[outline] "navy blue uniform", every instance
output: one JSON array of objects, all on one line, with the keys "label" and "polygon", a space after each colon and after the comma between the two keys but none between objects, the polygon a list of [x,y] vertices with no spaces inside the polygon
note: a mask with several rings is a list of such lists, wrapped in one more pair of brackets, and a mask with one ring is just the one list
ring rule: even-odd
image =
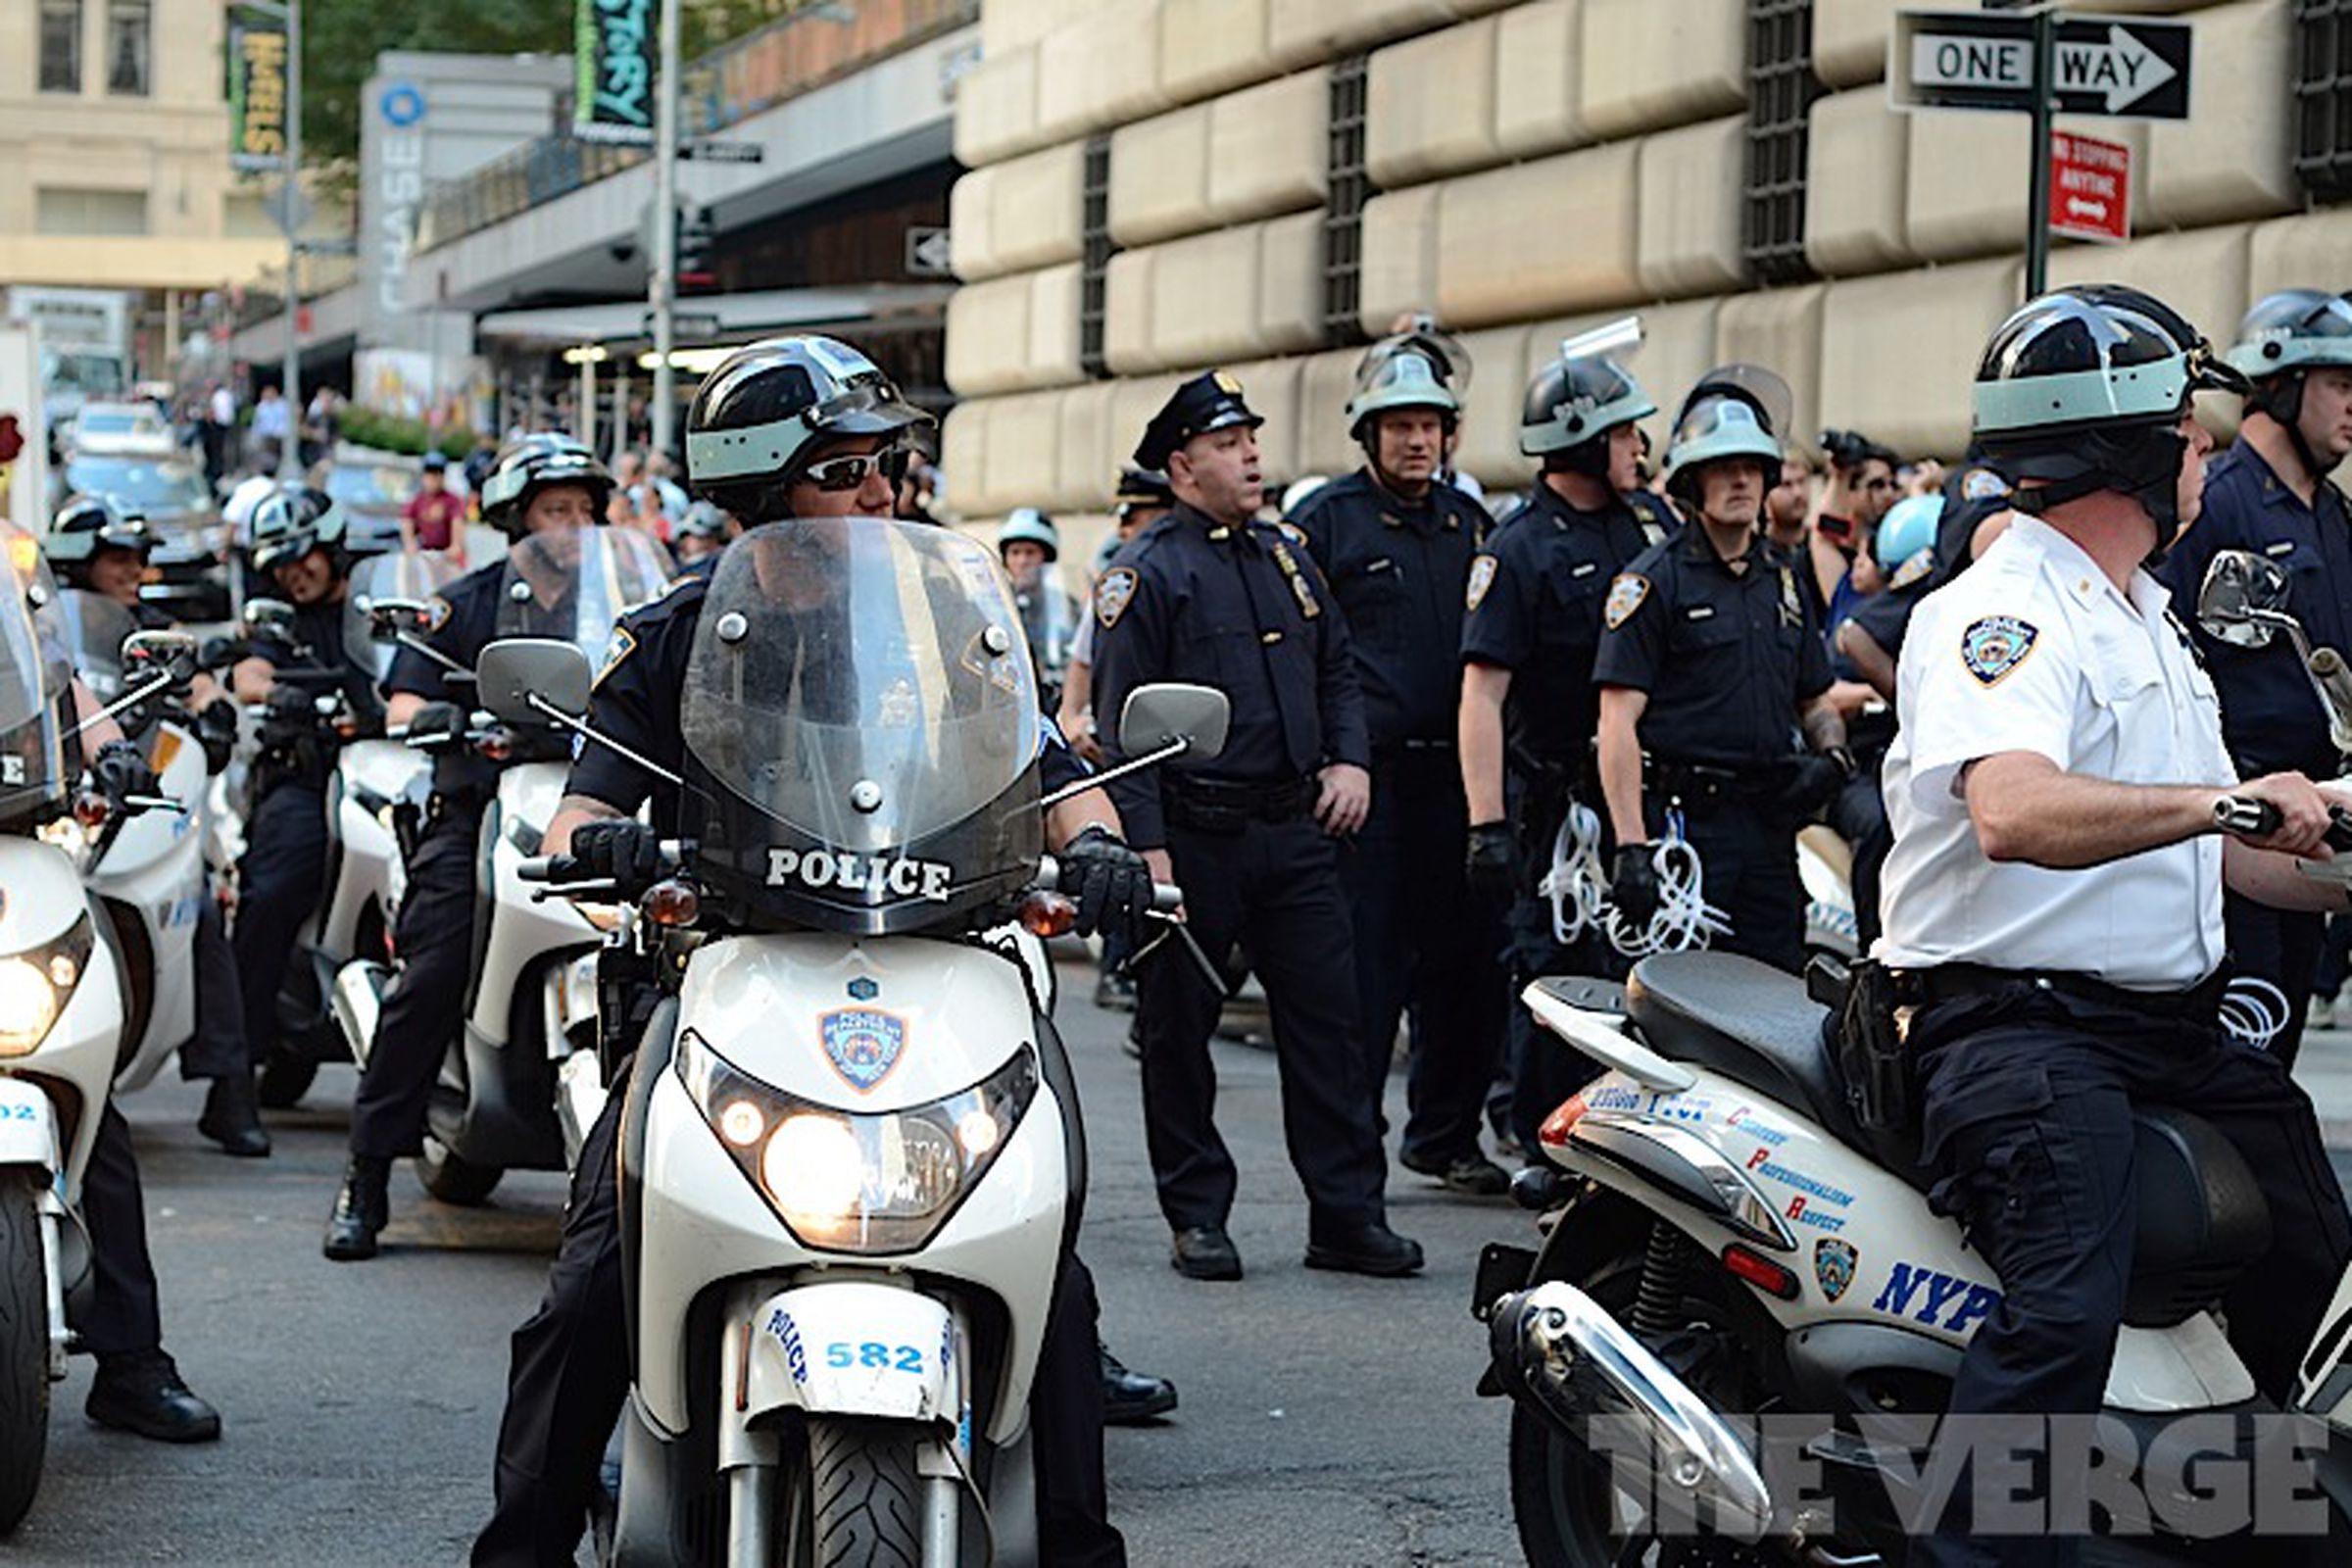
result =
[{"label": "navy blue uniform", "polygon": [[[392,1158],[419,1151],[429,1098],[447,1050],[463,1028],[473,934],[476,839],[482,814],[496,788],[496,767],[467,748],[452,746],[436,757],[431,807],[407,868],[407,886],[394,922],[393,941],[400,964],[385,996],[374,1042],[354,1102],[350,1148],[355,1155]],[[467,670],[497,634],[504,557],[451,583],[434,602],[438,621],[424,640]],[[404,646],[396,656],[384,683],[385,692],[471,706],[472,691],[450,687],[440,664]]]},{"label": "navy blue uniform", "polygon": [[1794,857],[1795,814],[1780,802],[1790,764],[1803,750],[1798,707],[1828,689],[1832,675],[1818,626],[1805,609],[1796,566],[1761,540],[1751,538],[1741,571],[1723,561],[1701,526],[1638,557],[1612,587],[1593,673],[1597,683],[1645,691],[1648,701],[1636,729],[1645,757],[1644,819],[1653,836],[1663,831],[1670,810],[1680,810],[1684,834],[1701,858],[1704,898],[1728,915],[1732,929],[1716,946],[1797,972],[1803,965],[1804,904]]},{"label": "navy blue uniform", "polygon": [[[1894,730],[1892,709],[1884,712],[1861,714],[1849,722],[1848,743],[1859,768],[1825,811],[1825,821],[1845,840],[1852,852],[1851,885],[1859,951],[1866,954],[1879,933],[1883,867],[1893,841],[1880,777],[1881,765]],[[1918,580],[1865,597],[1854,605],[1846,620],[1879,644],[1890,658],[1898,659],[1913,612],[1936,576],[1933,568]],[[1833,662],[1848,679],[1848,667],[1833,650]]]},{"label": "navy blue uniform", "polygon": [[[2243,439],[2209,465],[2202,513],[2160,569],[2183,622],[2194,626],[2196,598],[2213,555],[2222,550],[2248,550],[2284,567],[2289,581],[2287,611],[2303,622],[2313,643],[2352,653],[2352,522],[2342,491],[2323,480],[2309,508]],[[2327,715],[2285,636],[2263,649],[2244,648],[2213,638],[2198,629],[2195,643],[2220,693],[2225,741],[2243,777],[2292,770],[2323,780],[2341,772],[2342,762],[2329,738]],[[2324,914],[2277,909],[2229,892],[2225,911],[2232,970],[2270,981],[2285,999],[2285,1024],[2270,1045],[2290,1067],[2295,1059],[2325,940]]]},{"label": "navy blue uniform", "polygon": [[1346,615],[1366,709],[1373,773],[1370,815],[1341,858],[1342,881],[1354,916],[1355,962],[1368,1076],[1378,1102],[1400,1017],[1409,1021],[1408,1117],[1399,1153],[1409,1167],[1439,1173],[1457,1160],[1479,1157],[1478,1133],[1484,1100],[1498,1068],[1506,1004],[1496,913],[1471,895],[1462,866],[1468,817],[1456,749],[1463,606],[1470,565],[1490,527],[1484,509],[1447,484],[1416,502],[1397,497],[1361,469],[1317,491],[1294,518]]},{"label": "navy blue uniform", "polygon": [[[1219,687],[1232,701],[1230,740],[1221,756],[1198,769],[1143,770],[1108,786],[1134,845],[1169,851],[1199,944],[1216,961],[1244,943],[1272,1006],[1289,1152],[1309,1197],[1312,1236],[1338,1240],[1384,1218],[1385,1156],[1377,1127],[1377,1086],[1367,1081],[1353,975],[1351,918],[1338,879],[1338,846],[1312,820],[1320,766],[1372,761],[1348,627],[1302,542],[1270,523],[1220,524],[1182,504],[1124,548],[1097,589],[1096,710],[1116,714],[1136,685],[1170,679]],[[1214,1076],[1207,1048],[1225,997],[1182,954],[1164,946],[1137,976],[1148,1140],[1162,1210],[1174,1230],[1224,1226],[1237,1188],[1235,1166],[1213,1124]]]},{"label": "navy blue uniform", "polygon": [[[1507,801],[1518,854],[1517,894],[1507,914],[1511,997],[1533,978],[1569,974],[1614,975],[1623,965],[1604,941],[1590,935],[1569,948],[1555,942],[1550,904],[1535,890],[1550,868],[1555,834],[1573,797],[1598,804],[1588,766],[1597,726],[1597,691],[1592,680],[1608,586],[1630,562],[1666,536],[1669,529],[1621,502],[1595,514],[1575,510],[1547,483],[1539,483],[1531,497],[1504,519],[1472,568],[1460,647],[1461,661],[1511,671],[1504,711]],[[1510,1132],[1525,1150],[1534,1150],[1541,1121],[1595,1071],[1584,1056],[1548,1046],[1524,1006],[1510,1005],[1506,1048]]]},{"label": "navy blue uniform", "polygon": [[[570,1559],[585,1526],[608,1438],[624,1407],[629,1370],[617,1192],[619,1132],[628,1099],[629,1065],[619,1070],[575,1167],[559,1249],[541,1304],[514,1334],[508,1397],[498,1439],[494,1515],[472,1549],[478,1568],[528,1568]],[[1095,1287],[1075,1252],[1064,1254],[1033,1393],[1041,1541],[1049,1568],[1124,1568],[1124,1542],[1107,1521]],[[710,572],[681,573],[667,594],[620,618],[612,651],[594,687],[587,720],[601,733],[673,769],[684,759],[680,695]],[[608,747],[587,743],[574,759],[564,790],[631,813],[651,796],[656,826],[667,837],[677,831],[677,792]],[[1048,793],[1082,777],[1086,771],[1048,720],[1040,782]]]}]

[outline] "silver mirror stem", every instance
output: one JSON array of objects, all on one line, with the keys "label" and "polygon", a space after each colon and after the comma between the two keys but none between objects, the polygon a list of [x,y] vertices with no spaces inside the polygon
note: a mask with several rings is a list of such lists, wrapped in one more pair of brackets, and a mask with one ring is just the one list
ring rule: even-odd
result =
[{"label": "silver mirror stem", "polygon": [[1048,809],[1069,799],[1103,786],[1109,782],[1183,755],[1191,750],[1191,741],[1180,736],[1159,749],[1098,773],[1094,773],[1042,798],[1039,804],[1041,809]]},{"label": "silver mirror stem", "polygon": [[537,693],[525,693],[525,701],[532,710],[562,726],[608,749],[672,786],[682,789],[687,786],[681,775],[648,759],[631,749],[596,731],[582,719],[564,712]]},{"label": "silver mirror stem", "polygon": [[470,677],[473,672],[469,667],[450,658],[423,641],[405,631],[395,632],[395,640],[402,646],[416,652],[438,663],[445,671]]},{"label": "silver mirror stem", "polygon": [[74,733],[78,736],[100,721],[111,718],[116,714],[137,705],[172,684],[171,678],[165,674],[145,685],[124,695],[83,719],[76,725]]}]

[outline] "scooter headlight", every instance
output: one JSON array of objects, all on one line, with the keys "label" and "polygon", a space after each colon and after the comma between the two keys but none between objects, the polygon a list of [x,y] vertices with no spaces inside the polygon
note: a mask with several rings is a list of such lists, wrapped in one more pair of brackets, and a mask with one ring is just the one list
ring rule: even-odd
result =
[{"label": "scooter headlight", "polygon": [[23,1056],[40,1047],[85,971],[94,939],[90,916],[85,912],[63,934],[48,945],[0,958],[0,1057]]},{"label": "scooter headlight", "polygon": [[988,1079],[929,1104],[879,1113],[856,1113],[808,1102],[743,1073],[690,1030],[681,1035],[676,1054],[676,1074],[731,1157],[802,1243],[813,1249],[874,1254],[913,1251],[939,1231],[992,1164],[1035,1096],[1039,1077],[1035,1050],[1026,1044]]}]

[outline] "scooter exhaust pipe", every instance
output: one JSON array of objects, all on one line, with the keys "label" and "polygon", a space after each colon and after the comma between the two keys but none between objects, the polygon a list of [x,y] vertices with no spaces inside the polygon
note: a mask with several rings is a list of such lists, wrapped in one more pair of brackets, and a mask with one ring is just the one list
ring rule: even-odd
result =
[{"label": "scooter exhaust pipe", "polygon": [[1646,1466],[1652,1498],[1682,1500],[1679,1512],[1723,1535],[1750,1541],[1771,1528],[1775,1512],[1771,1494],[1748,1447],[1708,1403],[1583,1291],[1555,1280],[1498,1299],[1490,1318],[1491,1353],[1495,1376],[1513,1399],[1544,1414],[1577,1443],[1592,1444],[1594,1422],[1609,1423],[1608,1455],[1621,1470],[1631,1461]]},{"label": "scooter exhaust pipe", "polygon": [[364,1068],[370,1054],[381,1006],[381,997],[390,975],[387,966],[369,960],[356,960],[345,964],[335,977],[330,996],[330,1005],[336,1023],[350,1047],[354,1060]]}]

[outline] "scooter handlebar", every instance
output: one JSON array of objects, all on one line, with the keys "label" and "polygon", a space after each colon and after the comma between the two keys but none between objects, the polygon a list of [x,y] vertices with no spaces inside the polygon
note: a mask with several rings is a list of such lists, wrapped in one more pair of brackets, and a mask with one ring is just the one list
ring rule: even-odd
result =
[{"label": "scooter handlebar", "polygon": [[[2283,811],[2271,802],[2244,797],[2227,797],[2215,804],[2214,815],[2217,825],[2226,832],[2242,837],[2262,837],[2277,832],[2283,823]],[[2330,805],[2331,825],[2325,837],[2328,847],[2338,853],[2352,852],[2352,808]]]}]

